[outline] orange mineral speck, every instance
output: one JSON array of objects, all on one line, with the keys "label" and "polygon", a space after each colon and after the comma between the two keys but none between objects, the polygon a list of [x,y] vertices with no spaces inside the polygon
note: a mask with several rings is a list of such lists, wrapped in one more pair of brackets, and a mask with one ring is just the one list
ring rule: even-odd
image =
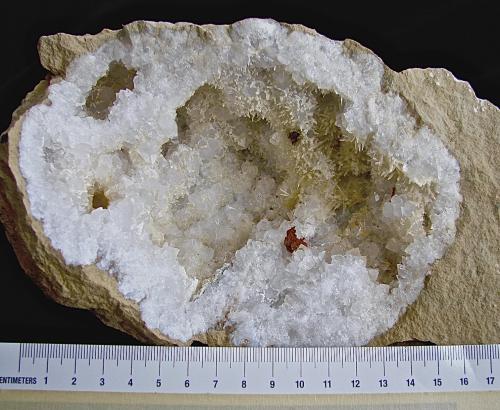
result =
[{"label": "orange mineral speck", "polygon": [[287,250],[291,253],[292,253],[297,249],[298,249],[300,245],[308,246],[306,242],[305,243],[305,238],[298,238],[296,234],[296,228],[294,227],[290,227],[292,228],[288,229],[284,240],[284,244]]}]

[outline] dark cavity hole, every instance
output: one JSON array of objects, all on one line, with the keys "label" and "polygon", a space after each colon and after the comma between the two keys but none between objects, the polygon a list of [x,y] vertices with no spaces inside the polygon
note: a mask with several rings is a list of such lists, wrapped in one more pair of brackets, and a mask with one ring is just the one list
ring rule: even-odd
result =
[{"label": "dark cavity hole", "polygon": [[92,196],[92,209],[96,209],[101,208],[106,209],[109,207],[109,203],[110,203],[109,199],[106,195],[103,188],[97,185],[94,189]]},{"label": "dark cavity hole", "polygon": [[112,61],[109,66],[106,74],[98,80],[91,90],[87,97],[84,108],[89,115],[96,119],[104,120],[108,117],[110,109],[114,103],[118,92],[125,89],[134,90],[134,84],[133,80],[137,72],[135,69],[129,69],[120,61]]}]

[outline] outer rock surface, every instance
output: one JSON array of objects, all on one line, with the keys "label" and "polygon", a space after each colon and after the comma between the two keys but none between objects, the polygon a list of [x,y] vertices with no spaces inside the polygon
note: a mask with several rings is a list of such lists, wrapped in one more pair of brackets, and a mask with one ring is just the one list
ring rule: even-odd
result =
[{"label": "outer rock surface", "polygon": [[[418,119],[436,131],[452,154],[458,159],[461,169],[462,214],[458,222],[456,239],[443,258],[434,264],[432,275],[428,279],[426,287],[417,301],[389,332],[371,342],[376,345],[416,339],[440,344],[451,343],[479,343],[498,342],[500,335],[498,298],[500,289],[499,268],[499,210],[498,185],[499,177],[495,162],[499,155],[500,115],[498,109],[488,102],[477,99],[467,83],[459,82],[448,71],[440,69],[412,69],[397,74],[386,67],[385,82],[387,89],[397,92],[408,101]],[[43,233],[41,224],[29,214],[25,184],[19,170],[18,145],[24,112],[30,107],[44,100],[48,81],[42,81],[26,98],[15,113],[5,141],[0,146],[0,175],[3,187],[0,198],[1,216],[9,238],[24,269],[50,297],[65,305],[91,309],[107,324],[131,334],[141,340],[154,343],[168,343],[173,342],[160,333],[147,329],[141,319],[137,305],[122,296],[112,278],[92,265],[81,267],[66,266],[60,253],[54,250]],[[64,75],[66,66],[77,56],[95,49],[108,39],[121,35],[122,31],[107,31],[97,35],[79,37],[62,34],[41,38],[39,45],[40,57],[43,65],[54,75]],[[222,345],[230,343],[226,333],[222,330],[199,335],[193,339],[212,345]],[[348,39],[343,46],[353,54],[368,50]],[[148,27],[148,22],[137,22],[127,26],[128,31],[140,31]],[[301,26],[290,26],[291,30],[312,31]],[[180,30],[190,25],[180,24],[175,26]]]},{"label": "outer rock surface", "polygon": [[383,336],[375,339],[373,344],[388,344],[405,340],[431,341],[437,344],[456,344],[497,343],[500,339],[500,260],[500,233],[499,228],[500,208],[498,159],[500,154],[500,114],[498,109],[488,101],[477,99],[469,84],[455,79],[451,73],[443,69],[411,69],[398,73],[390,72],[386,85],[397,91],[409,101],[422,121],[431,125],[436,132],[443,137],[445,144],[461,165],[461,192],[463,196],[461,216],[458,221],[456,239],[448,250],[445,257],[435,263],[426,285],[416,303],[412,305],[395,326]]}]

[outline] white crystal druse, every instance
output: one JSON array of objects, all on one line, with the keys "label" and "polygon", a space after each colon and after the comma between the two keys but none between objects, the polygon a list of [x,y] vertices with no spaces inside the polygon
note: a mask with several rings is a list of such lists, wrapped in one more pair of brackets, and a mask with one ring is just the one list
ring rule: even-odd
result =
[{"label": "white crystal druse", "polygon": [[391,327],[418,295],[431,266],[453,240],[459,209],[459,166],[434,132],[416,119],[401,96],[383,89],[384,64],[366,50],[351,51],[340,42],[269,20],[248,19],[230,26],[203,26],[148,23],[141,30],[124,28],[121,35],[71,62],[64,77],[51,83],[46,101],[30,109],[22,125],[20,160],[32,215],[40,221],[52,245],[70,265],[94,264],[117,279],[121,293],[138,303],[145,324],[182,343],[211,329],[226,329],[235,345],[279,346],[361,345]]}]

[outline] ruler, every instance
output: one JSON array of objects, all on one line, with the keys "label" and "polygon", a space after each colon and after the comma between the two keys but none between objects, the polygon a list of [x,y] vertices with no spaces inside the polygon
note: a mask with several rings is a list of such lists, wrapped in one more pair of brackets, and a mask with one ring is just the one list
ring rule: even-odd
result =
[{"label": "ruler", "polygon": [[482,345],[378,347],[275,348],[191,347],[44,344],[0,343],[0,390],[94,391],[99,392],[249,394],[335,394],[486,391],[500,391],[500,344]]}]

